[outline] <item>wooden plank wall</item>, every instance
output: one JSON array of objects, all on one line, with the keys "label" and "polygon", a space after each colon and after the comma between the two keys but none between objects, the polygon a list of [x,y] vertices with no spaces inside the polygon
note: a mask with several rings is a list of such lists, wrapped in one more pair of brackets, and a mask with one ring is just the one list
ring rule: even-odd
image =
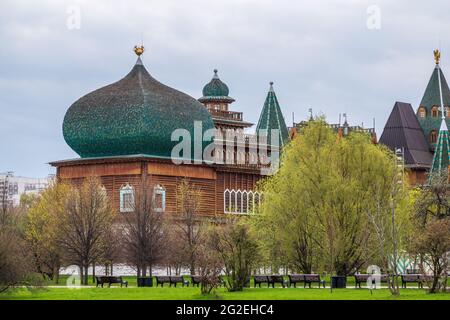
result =
[{"label": "wooden plank wall", "polygon": [[[209,167],[181,166],[176,166],[172,164],[160,164],[150,163],[146,164],[148,172],[147,179],[147,186],[153,186],[158,184],[166,188],[166,212],[173,214],[177,212],[179,205],[177,201],[178,186],[183,179],[187,179],[192,184],[194,188],[201,190],[200,208],[199,214],[204,215],[224,214],[223,199],[223,194],[225,189],[255,190],[256,183],[262,177],[257,174],[237,172],[216,172],[214,168]],[[85,176],[100,176],[101,179],[112,202],[113,207],[119,210],[120,204],[120,188],[128,183],[136,188],[140,188],[142,179],[141,170],[141,163],[122,163],[118,164],[95,164],[60,167],[58,171],[59,177],[62,181],[67,181],[76,184],[80,184]]]}]

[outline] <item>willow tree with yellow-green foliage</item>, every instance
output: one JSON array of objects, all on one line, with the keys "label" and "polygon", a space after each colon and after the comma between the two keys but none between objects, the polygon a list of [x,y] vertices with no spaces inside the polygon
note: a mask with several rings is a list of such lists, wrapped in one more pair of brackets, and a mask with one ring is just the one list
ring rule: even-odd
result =
[{"label": "willow tree with yellow-green foliage", "polygon": [[[276,174],[265,180],[261,187],[264,192],[264,200],[254,224],[268,256],[278,256],[291,270],[305,273],[327,271],[340,275],[347,275],[370,264],[377,264],[385,270],[389,267],[387,258],[402,247],[401,236],[408,228],[400,228],[399,222],[408,221],[404,217],[409,215],[411,211],[407,200],[397,201],[397,199],[409,199],[410,192],[406,186],[399,187],[398,170],[394,155],[386,148],[372,143],[369,136],[363,133],[353,133],[341,139],[321,118],[308,123],[283,151],[280,168]],[[397,218],[392,220],[393,208]]]},{"label": "willow tree with yellow-green foliage", "polygon": [[33,258],[36,271],[52,279],[54,278],[58,283],[59,270],[61,266],[61,260],[62,254],[57,242],[59,235],[57,225],[58,219],[62,216],[65,209],[65,202],[70,191],[70,186],[60,183],[51,183],[29,207],[26,218],[25,237],[29,244]]}]

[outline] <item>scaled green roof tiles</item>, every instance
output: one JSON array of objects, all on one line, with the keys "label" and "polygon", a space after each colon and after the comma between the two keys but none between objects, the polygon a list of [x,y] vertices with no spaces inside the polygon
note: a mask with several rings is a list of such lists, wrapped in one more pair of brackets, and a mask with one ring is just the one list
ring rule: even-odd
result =
[{"label": "scaled green roof tiles", "polygon": [[450,163],[449,159],[450,157],[449,138],[449,134],[446,122],[442,118],[441,128],[440,128],[437,142],[433,159],[432,165],[431,172],[447,172]]},{"label": "scaled green roof tiles", "polygon": [[289,138],[288,132],[282,112],[280,107],[275,93],[273,89],[273,81],[270,84],[270,89],[268,93],[257,125],[256,132],[258,133],[262,130],[267,130],[267,143],[271,145],[271,130],[278,129],[280,139],[279,146],[283,147]]},{"label": "scaled green roof tiles", "polygon": [[202,92],[203,96],[198,100],[203,103],[209,101],[223,101],[229,103],[235,101],[233,98],[229,97],[229,89],[227,85],[218,78],[217,69],[214,69],[214,75],[212,79],[209,83],[205,85]]},{"label": "scaled green roof tiles", "polygon": [[[421,117],[418,114],[418,119],[421,127],[427,140],[430,145],[431,149],[435,148],[435,143],[430,143],[430,139],[429,139],[431,131],[438,131],[440,127],[441,123],[441,110],[440,106],[439,85],[438,73],[440,75],[442,87],[442,91],[444,106],[450,106],[450,90],[444,75],[441,70],[439,64],[436,64],[420,104],[420,107],[424,107],[426,112],[425,117]],[[437,106],[438,111],[436,116],[432,116],[432,108]],[[446,117],[447,126],[450,125],[450,119]]]},{"label": "scaled green roof tiles", "polygon": [[[203,131],[214,128],[211,116],[201,103],[188,95],[162,84],[151,76],[139,58],[132,69],[123,79],[85,95],[70,106],[65,116],[63,126],[63,135],[69,146],[82,157],[96,157],[141,154],[153,155],[157,157],[170,158],[173,146],[179,141],[171,141],[171,134],[176,129],[185,129],[189,131],[193,141],[194,133],[194,121],[202,121],[202,127]],[[209,143],[203,141],[203,148]],[[192,157],[195,152],[191,151]]]}]

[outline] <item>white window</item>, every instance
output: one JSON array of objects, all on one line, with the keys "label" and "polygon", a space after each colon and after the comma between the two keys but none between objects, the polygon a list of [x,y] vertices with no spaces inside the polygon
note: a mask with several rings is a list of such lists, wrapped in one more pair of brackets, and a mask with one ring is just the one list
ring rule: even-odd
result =
[{"label": "white window", "polygon": [[230,193],[230,203],[229,212],[231,213],[235,213],[236,211],[236,191],[234,190],[233,189]]},{"label": "white window", "polygon": [[247,191],[243,191],[242,194],[242,211],[240,212],[244,213],[248,213],[249,212],[248,209],[248,195]]},{"label": "white window", "polygon": [[164,212],[165,210],[166,195],[166,191],[165,188],[159,185],[156,185],[154,188],[153,196],[153,200],[156,212]]},{"label": "white window", "polygon": [[254,194],[251,190],[249,193],[248,191],[247,208],[247,209],[249,213],[253,213],[254,209]]},{"label": "white window", "polygon": [[234,214],[248,214],[255,213],[260,204],[262,198],[262,194],[258,192],[249,191],[233,190],[226,189],[224,192],[224,212]]},{"label": "white window", "polygon": [[224,192],[224,212],[227,213],[231,212],[231,194],[230,190],[226,189]]},{"label": "white window", "polygon": [[242,193],[239,189],[236,193],[236,201],[235,212],[238,213],[242,213]]},{"label": "white window", "polygon": [[134,192],[134,188],[127,183],[127,184],[121,187],[120,192],[120,212],[133,212],[134,210],[135,205]]}]

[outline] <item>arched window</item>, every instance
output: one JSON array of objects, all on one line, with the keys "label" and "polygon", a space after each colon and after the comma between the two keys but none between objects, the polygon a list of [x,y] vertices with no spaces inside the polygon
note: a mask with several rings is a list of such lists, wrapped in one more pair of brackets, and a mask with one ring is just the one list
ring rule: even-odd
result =
[{"label": "arched window", "polygon": [[134,210],[135,205],[134,192],[134,188],[127,183],[127,184],[121,187],[120,192],[120,212],[133,212]]},{"label": "arched window", "polygon": [[260,194],[259,192],[255,192],[254,195],[254,207],[253,211],[255,212],[257,211],[260,204]]},{"label": "arched window", "polygon": [[238,213],[242,213],[242,193],[239,189],[236,193],[236,207],[235,212]]},{"label": "arched window", "polygon": [[262,193],[250,191],[232,190],[226,189],[224,192],[224,212],[234,214],[251,214],[255,212],[259,205],[262,199]]},{"label": "arched window", "polygon": [[430,143],[436,143],[437,141],[437,132],[436,130],[432,130],[430,133],[429,139]]},{"label": "arched window", "polygon": [[227,213],[231,212],[231,195],[230,190],[226,189],[224,192],[224,212]]},{"label": "arched window", "polygon": [[248,195],[247,191],[244,190],[242,193],[242,213],[248,213]]},{"label": "arched window", "polygon": [[247,209],[248,213],[253,213],[254,211],[254,195],[252,191],[251,191],[249,192],[248,193],[248,199],[247,204],[248,202]]},{"label": "arched window", "polygon": [[232,190],[230,193],[230,208],[229,212],[231,213],[235,213],[236,211],[236,191]]},{"label": "arched window", "polygon": [[419,107],[418,114],[419,118],[425,118],[426,116],[426,109],[423,107]]},{"label": "arched window", "polygon": [[439,115],[439,110],[437,106],[433,106],[431,110],[431,113],[432,117],[438,117]]},{"label": "arched window", "polygon": [[159,184],[154,187],[153,197],[154,209],[157,212],[163,212],[165,211],[166,197],[166,192],[165,188],[161,186]]}]

